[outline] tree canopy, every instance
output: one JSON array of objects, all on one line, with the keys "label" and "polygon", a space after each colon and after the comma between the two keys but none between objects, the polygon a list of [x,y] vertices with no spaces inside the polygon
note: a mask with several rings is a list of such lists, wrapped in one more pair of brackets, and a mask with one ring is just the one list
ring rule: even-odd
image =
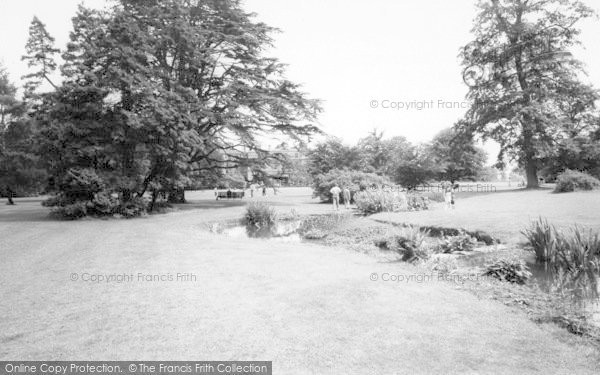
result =
[{"label": "tree canopy", "polygon": [[476,81],[470,83],[468,98],[472,100],[472,105],[461,125],[462,129],[496,141],[502,146],[498,161],[503,162],[505,156],[515,161],[526,170],[528,188],[538,187],[537,172],[541,165],[541,160],[555,152],[557,141],[569,136],[569,129],[590,121],[589,111],[593,109],[598,96],[594,89],[580,80],[582,65],[569,51],[578,41],[577,23],[583,19],[593,16],[594,12],[580,1],[562,0],[491,0],[478,2],[479,11],[472,32],[476,38],[461,49],[461,55],[466,69],[480,69]]},{"label": "tree canopy", "polygon": [[252,151],[263,161],[272,156],[260,146],[262,138],[279,134],[296,140],[319,131],[313,124],[320,110],[319,102],[308,98],[298,85],[284,78],[284,66],[276,58],[263,56],[271,41],[270,34],[276,30],[253,19],[253,15],[245,12],[237,0],[183,0],[151,1],[121,0],[108,10],[93,10],[81,6],[73,20],[73,27],[61,70],[64,82],[56,91],[45,96],[42,108],[37,115],[47,166],[58,180],[68,176],[70,170],[91,170],[103,181],[107,190],[119,193],[123,201],[142,196],[148,191],[181,189],[190,182],[191,176],[231,167],[246,161],[247,152]]}]

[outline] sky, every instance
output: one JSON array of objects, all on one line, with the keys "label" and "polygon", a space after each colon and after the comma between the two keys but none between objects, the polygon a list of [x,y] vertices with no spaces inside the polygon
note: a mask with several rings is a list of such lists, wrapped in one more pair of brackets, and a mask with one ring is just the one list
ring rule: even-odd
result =
[{"label": "sky", "polygon": [[[365,136],[374,129],[384,132],[385,138],[400,135],[413,142],[426,142],[442,129],[452,126],[465,113],[467,88],[462,79],[462,70],[458,56],[460,48],[472,39],[471,30],[476,12],[475,0],[423,0],[419,1],[369,0],[244,0],[244,7],[248,11],[257,13],[257,19],[281,30],[274,36],[274,46],[266,53],[289,65],[285,77],[302,85],[309,97],[323,100],[324,111],[318,120],[322,129],[350,144]],[[0,60],[7,68],[15,83],[28,71],[21,59],[31,20],[35,14],[44,22],[59,48],[65,47],[72,26],[70,20],[81,0],[0,0]],[[590,82],[600,89],[600,20],[591,20],[581,24],[582,34],[580,38],[585,49],[575,49],[575,56],[586,64]],[[489,141],[485,146],[492,163],[499,148]],[[85,0],[86,5],[101,7],[106,3],[102,0]],[[600,9],[600,0],[586,0],[589,6]]]}]

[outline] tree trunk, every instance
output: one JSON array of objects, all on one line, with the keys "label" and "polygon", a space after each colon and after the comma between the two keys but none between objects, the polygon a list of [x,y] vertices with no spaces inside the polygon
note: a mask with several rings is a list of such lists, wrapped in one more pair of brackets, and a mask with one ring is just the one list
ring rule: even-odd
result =
[{"label": "tree trunk", "polygon": [[7,197],[8,201],[7,204],[10,205],[14,205],[13,197],[14,193],[11,188],[7,186],[6,189]]},{"label": "tree trunk", "polygon": [[168,199],[167,199],[169,203],[185,203],[185,190],[182,188],[173,188],[168,191]]},{"label": "tree trunk", "polygon": [[123,203],[131,201],[132,197],[132,193],[131,190],[127,189],[125,189],[121,191],[122,196],[121,198]]},{"label": "tree trunk", "polygon": [[537,165],[535,160],[531,159],[530,159],[526,161],[525,169],[527,181],[527,188],[530,189],[538,188],[539,187],[539,183],[537,175]]},{"label": "tree trunk", "polygon": [[156,189],[152,190],[152,198],[149,207],[149,212],[153,212],[154,208],[158,195],[158,193]]},{"label": "tree trunk", "polygon": [[8,197],[8,201],[7,204],[10,205],[15,205],[14,200],[13,202],[12,196],[9,195]]},{"label": "tree trunk", "polygon": [[532,140],[533,138],[533,133],[529,126],[530,122],[526,117],[526,121],[523,125],[523,145],[525,170],[526,174],[527,182],[527,189],[534,189],[539,187],[539,183],[537,175],[537,168],[538,170],[537,162],[535,158],[535,151]]}]

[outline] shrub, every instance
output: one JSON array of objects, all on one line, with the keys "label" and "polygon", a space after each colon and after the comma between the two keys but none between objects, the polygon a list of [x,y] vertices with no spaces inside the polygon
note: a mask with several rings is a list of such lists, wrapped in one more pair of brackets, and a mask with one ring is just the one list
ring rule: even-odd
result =
[{"label": "shrub", "polygon": [[366,190],[357,193],[354,197],[354,201],[358,209],[365,214],[371,214],[379,212],[387,212],[406,211],[408,206],[408,200],[406,194],[394,191],[372,190]]},{"label": "shrub", "polygon": [[556,184],[554,192],[558,193],[565,192],[571,192],[581,190],[592,190],[600,188],[600,180],[584,172],[573,170],[567,170],[562,173],[558,175]]},{"label": "shrub", "polygon": [[414,226],[406,226],[399,234],[386,236],[377,238],[373,241],[376,246],[384,250],[390,250],[398,252],[402,256],[402,260],[412,262],[418,260],[427,259],[430,255],[423,249],[424,239],[428,236],[428,231],[422,231],[421,228]]},{"label": "shrub", "polygon": [[451,228],[436,226],[422,226],[420,230],[427,230],[429,236],[434,237],[457,236],[465,233],[469,235],[479,242],[483,242],[487,245],[492,245],[496,243],[500,243],[500,241],[489,234],[483,231],[478,230],[476,231],[467,231],[463,229]]},{"label": "shrub", "polygon": [[442,254],[434,254],[428,259],[426,264],[432,271],[436,271],[442,274],[448,274],[450,273],[458,268],[458,263],[456,257],[454,257]]},{"label": "shrub", "polygon": [[476,240],[467,233],[463,232],[457,235],[451,236],[443,237],[438,244],[436,248],[436,252],[441,253],[452,253],[460,251],[472,251],[476,242]]},{"label": "shrub", "polygon": [[88,169],[70,169],[60,182],[60,189],[59,193],[42,202],[43,206],[52,207],[51,215],[67,219],[77,219],[86,216],[95,216],[99,217],[106,216],[121,215],[125,217],[133,217],[142,215],[146,212],[148,204],[144,198],[140,197],[135,197],[127,202],[122,202],[107,189],[102,179],[98,176],[94,170]]},{"label": "shrub", "polygon": [[409,211],[413,211],[428,210],[430,205],[429,199],[425,196],[420,194],[409,194],[405,197],[407,197],[407,210]]},{"label": "shrub", "polygon": [[317,229],[313,229],[304,233],[303,236],[304,239],[313,240],[319,240],[323,239],[327,237],[327,233],[325,231]]},{"label": "shrub", "polygon": [[101,192],[96,194],[95,195],[90,206],[95,213],[100,216],[105,215],[112,215],[119,212],[119,204],[118,200],[110,194],[106,192]]},{"label": "shrub", "polygon": [[143,197],[133,197],[130,201],[120,204],[116,209],[117,213],[127,218],[136,217],[143,215],[146,211],[148,203]]},{"label": "shrub", "polygon": [[443,192],[433,191],[429,191],[427,192],[423,192],[419,194],[423,196],[424,197],[426,197],[429,201],[441,203],[444,203],[445,201],[444,193]]},{"label": "shrub", "polygon": [[501,259],[489,264],[488,264],[484,273],[485,276],[491,276],[500,280],[519,284],[523,284],[531,277],[531,273],[523,260],[517,259]]},{"label": "shrub", "polygon": [[316,176],[313,182],[313,197],[317,197],[324,201],[331,202],[331,197],[330,190],[336,183],[342,188],[347,185],[351,193],[351,197],[354,197],[357,192],[365,190],[369,188],[379,188],[388,185],[392,185],[392,182],[386,177],[371,173],[367,173],[355,171],[341,170],[335,169],[337,170],[332,170],[325,174],[321,174]]},{"label": "shrub", "polygon": [[401,236],[411,241],[419,248],[421,248],[423,244],[425,239],[429,234],[429,230],[424,230],[418,226],[408,225],[402,229]]},{"label": "shrub", "polygon": [[410,211],[427,210],[429,207],[429,201],[426,197],[416,194],[406,194],[401,192],[384,190],[367,190],[357,193],[354,197],[354,201],[358,209],[365,214],[371,214],[379,212],[389,212]]},{"label": "shrub", "polygon": [[85,202],[80,201],[74,203],[56,206],[52,207],[51,211],[51,215],[54,216],[70,220],[78,219],[84,217],[88,215],[87,210],[87,206]]},{"label": "shrub", "polygon": [[247,205],[246,209],[246,213],[244,218],[246,226],[252,226],[260,228],[272,226],[277,220],[277,215],[275,209],[269,205],[263,202],[252,202]]}]

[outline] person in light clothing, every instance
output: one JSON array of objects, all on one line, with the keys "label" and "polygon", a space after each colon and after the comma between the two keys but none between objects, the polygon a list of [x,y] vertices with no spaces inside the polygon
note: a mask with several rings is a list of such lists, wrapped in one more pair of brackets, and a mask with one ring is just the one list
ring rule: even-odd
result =
[{"label": "person in light clothing", "polygon": [[445,209],[449,209],[451,207],[452,197],[452,184],[448,181],[444,181],[441,185],[444,197],[445,205]]},{"label": "person in light clothing", "polygon": [[351,193],[348,187],[349,186],[344,186],[342,193],[345,207],[346,209],[350,209],[349,208],[351,197]]},{"label": "person in light clothing", "polygon": [[332,196],[332,201],[334,210],[339,210],[339,202],[341,190],[338,185],[337,182],[330,190],[330,192]]}]

